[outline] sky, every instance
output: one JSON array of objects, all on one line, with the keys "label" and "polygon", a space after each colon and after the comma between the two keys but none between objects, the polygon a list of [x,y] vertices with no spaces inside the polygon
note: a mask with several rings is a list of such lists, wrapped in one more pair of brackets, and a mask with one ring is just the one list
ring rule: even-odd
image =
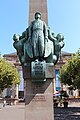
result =
[{"label": "sky", "polygon": [[[52,31],[53,30],[55,34],[62,33],[64,35],[64,39],[65,45],[63,49],[61,50],[63,51],[71,53],[73,53],[77,52],[78,48],[80,48],[80,14],[80,0],[48,0],[48,5],[47,3],[48,9],[48,24]],[[29,9],[29,0],[0,0],[0,51],[1,55],[8,54],[16,52],[16,51],[13,46],[13,37],[14,33],[17,33],[21,35],[24,30],[28,27]]]}]

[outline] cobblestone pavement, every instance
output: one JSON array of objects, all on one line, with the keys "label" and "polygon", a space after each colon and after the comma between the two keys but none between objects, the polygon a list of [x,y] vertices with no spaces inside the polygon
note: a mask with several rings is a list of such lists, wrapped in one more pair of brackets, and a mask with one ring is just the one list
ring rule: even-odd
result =
[{"label": "cobblestone pavement", "polygon": [[80,120],[80,103],[74,103],[68,106],[70,107],[67,108],[62,107],[58,107],[54,108],[54,117],[55,119],[53,120]]}]

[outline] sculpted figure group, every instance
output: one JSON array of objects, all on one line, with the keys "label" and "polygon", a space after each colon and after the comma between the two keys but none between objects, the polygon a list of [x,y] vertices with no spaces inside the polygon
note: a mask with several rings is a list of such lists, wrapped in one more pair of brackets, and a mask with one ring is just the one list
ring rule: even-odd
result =
[{"label": "sculpted figure group", "polygon": [[35,15],[35,20],[31,22],[30,26],[26,29],[27,30],[23,32],[21,36],[17,34],[14,34],[13,37],[14,42],[13,45],[17,52],[17,54],[22,65],[27,64],[25,63],[29,63],[36,60],[40,61],[44,61],[44,60],[48,63],[54,63],[54,65],[57,63],[61,49],[62,48],[64,47],[64,36],[61,34],[59,34],[55,35],[54,32],[52,32],[50,28],[47,26],[45,22],[41,20],[41,14],[38,12],[36,12]]}]

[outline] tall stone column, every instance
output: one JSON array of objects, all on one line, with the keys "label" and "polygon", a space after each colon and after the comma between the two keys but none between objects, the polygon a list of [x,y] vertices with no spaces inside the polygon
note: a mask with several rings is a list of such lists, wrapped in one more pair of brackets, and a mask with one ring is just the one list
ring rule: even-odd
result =
[{"label": "tall stone column", "polygon": [[[52,64],[46,64],[46,82],[35,82],[35,80],[32,81],[31,76],[31,65],[29,65],[25,67],[23,65],[23,75],[25,83],[25,111],[25,120],[54,120],[54,116],[53,103],[53,86],[54,70],[54,65]],[[48,26],[48,17],[47,4],[47,0],[29,0],[29,25],[34,19],[34,15],[36,12],[40,12],[41,14],[41,18]]]},{"label": "tall stone column", "polygon": [[42,17],[42,20],[45,21],[46,24],[48,24],[48,15],[47,4],[47,0],[29,0],[29,25],[31,21],[34,20],[34,15],[36,12],[40,12]]}]

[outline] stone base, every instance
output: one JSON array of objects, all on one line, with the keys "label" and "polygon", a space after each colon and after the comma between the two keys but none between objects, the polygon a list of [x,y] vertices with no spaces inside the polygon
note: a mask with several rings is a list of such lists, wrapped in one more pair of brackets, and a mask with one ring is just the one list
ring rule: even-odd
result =
[{"label": "stone base", "polygon": [[[45,66],[46,67],[45,74],[45,78],[49,78],[53,79],[54,77],[54,69],[55,71],[54,64],[52,63],[46,63]],[[29,63],[28,62],[26,66],[22,66],[23,72],[23,77],[25,80],[30,79],[31,79],[31,64]]]},{"label": "stone base", "polygon": [[[32,68],[30,63],[26,64],[26,66],[23,66],[23,74],[25,89],[24,87],[25,91],[25,94],[24,92],[25,96],[25,120],[54,120],[53,104],[53,86],[54,70],[54,65],[51,63],[37,63],[37,65],[36,67],[35,65],[33,64]],[[33,77],[35,81],[35,77],[36,79],[39,78],[37,79],[41,78],[39,79],[43,78],[47,80],[44,82],[39,81],[37,82],[33,82]],[[38,76],[38,74],[42,72],[42,71],[46,74],[40,74],[38,78]],[[38,67],[42,68],[43,68],[45,69],[40,69],[40,71],[39,71]],[[34,71],[33,72],[33,68],[35,68]],[[35,72],[37,71],[38,69],[38,73]],[[31,73],[32,71],[32,75]],[[34,74],[35,73],[35,76]]]},{"label": "stone base", "polygon": [[25,105],[25,120],[54,120],[53,104],[53,90],[52,79],[46,79],[48,80],[44,83],[40,83],[36,84],[38,83],[33,83],[30,79],[26,79],[26,90]]}]

